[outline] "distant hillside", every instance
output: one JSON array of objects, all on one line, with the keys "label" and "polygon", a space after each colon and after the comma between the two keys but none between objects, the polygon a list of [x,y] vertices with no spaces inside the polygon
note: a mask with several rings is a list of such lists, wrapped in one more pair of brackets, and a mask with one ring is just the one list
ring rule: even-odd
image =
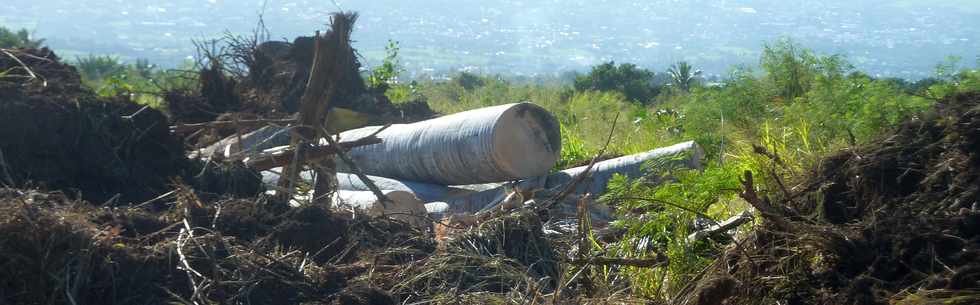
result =
[{"label": "distant hillside", "polygon": [[[857,1],[747,0],[734,1],[610,0],[489,1],[471,0],[398,1],[394,0],[336,0],[340,8],[359,11],[363,16],[354,37],[369,65],[378,61],[388,38],[400,41],[405,64],[414,73],[466,68],[496,73],[547,73],[584,68],[605,61],[632,62],[661,71],[675,61],[687,60],[711,73],[723,73],[735,64],[754,64],[763,43],[787,35],[820,52],[845,54],[862,69],[877,74],[913,78],[928,75],[934,65],[948,55],[959,55],[971,63],[980,51],[980,1],[964,0],[912,1],[861,0]],[[70,0],[10,0],[0,3],[0,25],[33,29],[54,47],[70,54],[93,53],[116,53],[128,58],[143,57],[173,66],[193,54],[190,38],[216,37],[226,29],[245,33],[253,27],[263,4],[259,1],[199,0],[152,1]],[[325,22],[325,13],[338,8],[328,1],[298,0],[269,0],[264,7],[265,20],[275,39],[310,33]]]}]

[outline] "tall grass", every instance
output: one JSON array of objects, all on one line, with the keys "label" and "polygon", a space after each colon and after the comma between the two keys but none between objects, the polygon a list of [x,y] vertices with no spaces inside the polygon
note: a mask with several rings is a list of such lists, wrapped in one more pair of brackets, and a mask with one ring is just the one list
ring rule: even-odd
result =
[{"label": "tall grass", "polygon": [[[446,82],[422,82],[419,89],[434,109],[445,114],[486,106],[525,101],[534,102],[552,112],[562,124],[563,151],[558,167],[584,162],[600,149],[616,115],[620,116],[609,150],[614,154],[631,154],[693,139],[704,148],[707,156],[704,170],[667,169],[658,174],[674,179],[660,186],[617,178],[603,200],[617,208],[619,219],[614,225],[627,231],[623,241],[609,246],[616,255],[628,257],[648,257],[659,253],[667,256],[671,264],[660,268],[626,268],[635,293],[662,300],[680,289],[700,270],[715,259],[724,245],[716,241],[688,241],[687,235],[706,219],[723,220],[751,207],[737,197],[740,176],[746,169],[758,173],[759,185],[773,185],[771,179],[788,180],[805,173],[827,154],[876,139],[902,121],[916,117],[940,98],[952,93],[980,89],[980,71],[942,69],[934,83],[928,83],[923,93],[911,88],[919,85],[874,78],[858,71],[842,56],[817,54],[786,39],[766,46],[758,71],[744,68],[735,69],[721,85],[712,87],[694,86],[688,91],[670,90],[660,95],[655,102],[644,105],[631,102],[616,92],[574,91],[570,86],[512,83],[495,76],[480,76],[475,81],[472,74]],[[602,269],[600,276],[608,276],[608,270]]]}]

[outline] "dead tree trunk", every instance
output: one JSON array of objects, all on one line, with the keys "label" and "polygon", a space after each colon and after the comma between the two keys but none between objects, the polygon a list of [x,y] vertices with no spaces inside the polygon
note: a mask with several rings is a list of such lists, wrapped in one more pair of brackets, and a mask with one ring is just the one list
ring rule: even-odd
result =
[{"label": "dead tree trunk", "polygon": [[[350,44],[350,35],[357,17],[356,13],[336,13],[331,18],[331,30],[322,36],[318,31],[315,36],[314,58],[306,88],[300,102],[298,128],[293,128],[291,146],[295,147],[295,155],[291,163],[283,167],[283,179],[280,179],[280,188],[285,190],[284,196],[292,196],[295,190],[298,176],[306,162],[306,149],[318,143],[317,139],[328,135],[323,134],[325,118],[331,106],[331,97],[337,90],[346,67],[355,64],[354,54]],[[312,197],[312,203],[329,203],[331,195],[336,188],[336,166],[332,159],[325,159],[310,165],[316,172]]]}]

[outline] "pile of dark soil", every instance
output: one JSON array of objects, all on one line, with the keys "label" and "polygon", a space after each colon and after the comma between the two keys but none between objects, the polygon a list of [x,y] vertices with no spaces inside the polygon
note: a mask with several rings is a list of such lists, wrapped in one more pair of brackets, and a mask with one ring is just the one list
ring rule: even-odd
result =
[{"label": "pile of dark soil", "polygon": [[181,143],[169,133],[167,116],[154,109],[133,103],[125,97],[107,99],[99,97],[82,85],[77,71],[71,66],[61,63],[56,55],[48,49],[34,50],[7,50],[0,54],[0,71],[8,71],[0,81],[0,183],[11,186],[23,186],[31,184],[57,190],[73,195],[80,193],[81,197],[97,204],[108,202],[115,204],[138,203],[155,197],[169,190],[169,182],[175,177],[182,177],[203,191],[252,197],[262,190],[258,174],[233,165],[213,166],[214,171],[204,171],[204,164],[186,159]]},{"label": "pile of dark soil", "polygon": [[[293,42],[277,41],[258,42],[256,46],[239,46],[227,48],[229,52],[244,52],[248,54],[211,54],[210,66],[203,68],[199,74],[199,92],[168,92],[165,97],[172,120],[178,123],[196,123],[213,121],[229,113],[245,116],[258,116],[268,119],[281,119],[292,115],[299,110],[300,101],[309,80],[315,46],[313,36],[296,37]],[[423,101],[394,104],[384,94],[383,89],[372,90],[366,86],[361,74],[361,65],[356,54],[349,54],[346,58],[354,58],[353,62],[342,67],[341,75],[331,96],[331,107],[339,107],[373,116],[372,124],[415,122],[433,117],[436,113]],[[247,58],[247,74],[236,78],[225,72],[228,64],[222,62],[220,58]]]},{"label": "pile of dark soil", "polygon": [[773,212],[763,213],[765,220],[752,234],[715,263],[698,284],[691,286],[683,296],[686,304],[719,304],[727,297],[728,304],[980,304],[980,92],[956,95],[939,102],[935,112],[907,122],[893,134],[867,146],[847,150],[826,159],[811,177],[786,192],[776,185],[771,188],[774,199],[762,198],[755,203],[772,203]]},{"label": "pile of dark soil", "polygon": [[423,257],[435,248],[431,243],[411,242],[396,233],[425,236],[407,225],[389,220],[365,218],[358,221],[311,206],[292,209],[260,200],[225,200],[206,205],[185,187],[178,187],[174,208],[161,213],[137,208],[96,208],[89,204],[71,199],[61,194],[0,188],[0,273],[0,304],[190,304],[341,304],[359,300],[364,304],[393,304],[391,295],[381,290],[349,281],[367,270],[338,269],[333,262],[375,261],[391,248],[415,249]]}]

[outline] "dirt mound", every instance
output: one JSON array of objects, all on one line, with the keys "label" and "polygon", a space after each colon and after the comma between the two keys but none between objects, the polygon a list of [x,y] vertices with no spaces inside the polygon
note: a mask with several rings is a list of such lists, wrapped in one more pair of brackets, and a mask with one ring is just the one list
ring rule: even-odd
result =
[{"label": "dirt mound", "polygon": [[[157,212],[136,208],[100,208],[68,198],[63,194],[0,188],[0,271],[6,275],[0,279],[0,304],[36,304],[40,302],[55,304],[164,304],[197,302],[203,304],[345,304],[356,301],[366,304],[395,304],[388,293],[370,286],[347,282],[368,269],[339,269],[332,263],[355,262],[394,263],[380,259],[395,249],[413,248],[404,237],[393,232],[415,232],[405,224],[382,219],[364,218],[356,221],[318,207],[289,208],[262,200],[226,200],[204,205],[187,187],[179,187],[173,209]],[[430,242],[427,249],[424,243],[414,252],[415,258],[424,257],[435,248]]]},{"label": "dirt mound", "polygon": [[170,136],[166,117],[159,112],[121,99],[103,100],[82,85],[74,68],[59,62],[57,56],[48,49],[36,50],[19,50],[15,55],[25,66],[10,57],[0,56],[0,71],[21,67],[29,67],[40,79],[13,81],[0,81],[0,146],[5,164],[3,175],[6,183],[21,185],[28,181],[40,182],[51,188],[67,190],[76,189],[86,198],[94,202],[104,202],[119,192],[122,200],[131,201],[147,200],[164,191],[170,177],[181,175],[180,170],[187,167],[180,144]]},{"label": "dirt mound", "polygon": [[905,123],[894,133],[870,145],[845,151],[826,159],[813,175],[788,192],[772,186],[774,200],[758,199],[755,205],[776,207],[770,212],[763,211],[766,221],[738,247],[727,252],[705,276],[700,285],[693,285],[687,295],[687,304],[701,304],[694,300],[710,282],[730,278],[740,284],[724,291],[732,296],[727,304],[977,304],[980,300],[980,92],[953,96],[939,103],[935,112]]},{"label": "dirt mound", "polygon": [[[73,67],[59,62],[59,58],[49,49],[34,50],[5,50],[11,56],[0,56],[0,71],[8,71],[0,80],[0,182],[7,185],[23,186],[34,182],[51,189],[63,190],[68,194],[80,193],[86,200],[99,204],[112,200],[113,204],[140,203],[167,191],[172,178],[181,176],[206,191],[222,184],[234,184],[241,187],[230,193],[251,197],[261,190],[259,176],[255,173],[249,175],[239,169],[232,175],[225,171],[203,171],[203,164],[185,159],[181,143],[170,134],[167,119],[160,111],[131,102],[125,97],[107,99],[99,97],[82,85],[77,72]],[[226,188],[219,188],[212,191],[225,193]]]},{"label": "dirt mound", "polygon": [[[197,123],[217,120],[222,114],[256,115],[268,119],[286,118],[299,110],[300,101],[309,80],[315,46],[312,36],[296,37],[293,42],[277,41],[256,42],[255,46],[228,48],[229,52],[243,52],[247,54],[210,54],[209,66],[202,69],[199,74],[199,92],[167,92],[165,97],[172,120],[179,123]],[[361,65],[356,54],[348,54],[353,61],[342,67],[341,77],[336,84],[336,89],[331,95],[331,107],[338,107],[372,116],[370,124],[401,123],[420,121],[437,115],[423,100],[394,104],[381,92],[367,88],[360,72]],[[247,58],[247,74],[233,77],[226,70],[227,65],[220,58]]]}]

